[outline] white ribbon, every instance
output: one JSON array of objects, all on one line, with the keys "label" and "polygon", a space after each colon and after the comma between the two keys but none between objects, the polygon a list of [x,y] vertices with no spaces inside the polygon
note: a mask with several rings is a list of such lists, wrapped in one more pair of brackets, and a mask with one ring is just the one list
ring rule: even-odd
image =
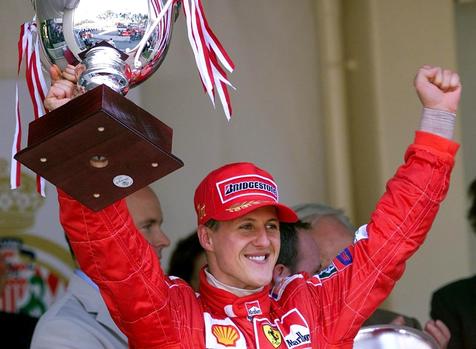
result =
[{"label": "white ribbon", "polygon": [[210,98],[213,105],[215,106],[215,97],[214,92],[217,91],[227,119],[231,119],[232,110],[227,86],[234,88],[227,79],[226,74],[220,66],[221,65],[231,73],[234,68],[233,63],[220,43],[209,27],[203,12],[201,0],[182,0],[184,11],[186,17],[188,37],[195,59],[199,74],[205,89]]},{"label": "white ribbon", "polygon": [[[16,89],[15,104],[15,114],[16,122],[14,138],[12,146],[11,163],[11,177],[10,181],[12,190],[18,188],[21,183],[21,165],[14,159],[14,155],[21,149],[21,131],[22,129],[20,107],[18,95],[18,78],[23,58],[25,55],[26,69],[25,74],[30,95],[32,101],[35,119],[44,115],[45,113],[43,102],[47,89],[47,85],[42,72],[39,56],[39,50],[38,35],[35,20],[31,22],[26,22],[21,26],[21,30],[18,48],[18,65]],[[37,191],[43,196],[45,196],[45,180],[37,175]]]}]

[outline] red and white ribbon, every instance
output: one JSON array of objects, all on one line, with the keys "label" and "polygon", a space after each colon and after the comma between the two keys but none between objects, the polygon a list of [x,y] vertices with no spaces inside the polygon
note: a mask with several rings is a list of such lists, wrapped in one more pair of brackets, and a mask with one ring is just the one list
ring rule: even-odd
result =
[{"label": "red and white ribbon", "polygon": [[155,31],[158,35],[158,42],[155,49],[157,53],[166,50],[172,26],[172,15],[174,8],[173,4],[178,0],[169,0],[163,5],[161,0],[153,0],[152,2],[153,16],[154,20],[151,25],[147,29],[138,45],[138,49],[134,58],[134,66],[137,68],[141,67],[140,57],[149,39]]},{"label": "red and white ribbon", "polygon": [[226,73],[222,66],[231,73],[234,69],[234,64],[217,38],[209,26],[205,17],[201,0],[182,0],[184,11],[186,17],[188,36],[203,85],[213,104],[215,107],[215,91],[218,93],[223,109],[228,120],[231,118],[232,110],[228,89],[228,86],[235,89],[228,80]]},{"label": "red and white ribbon", "polygon": [[[21,25],[19,41],[18,42],[18,56],[17,79],[19,78],[20,71],[24,56],[26,65],[25,74],[28,89],[33,106],[34,118],[37,119],[45,114],[43,103],[47,90],[47,85],[42,72],[39,54],[39,44],[36,24],[33,20],[32,22],[27,22]],[[16,84],[15,111],[16,127],[12,146],[11,163],[11,176],[10,180],[12,189],[18,188],[21,184],[21,165],[14,159],[14,155],[21,149],[22,131],[22,125],[19,100],[18,95],[18,80]],[[45,180],[37,175],[37,191],[43,196],[45,196]]]},{"label": "red and white ribbon", "polygon": [[173,9],[173,5],[181,1],[183,5],[187,26],[188,37],[195,59],[202,83],[214,106],[215,106],[215,91],[217,92],[227,119],[230,120],[232,111],[228,87],[234,88],[228,80],[226,73],[222,66],[231,73],[234,69],[234,64],[217,38],[209,26],[205,16],[201,0],[169,0],[164,4],[159,0],[153,0],[152,3],[156,18],[154,22],[143,37],[142,41],[139,45],[139,49],[134,62],[136,66],[140,66],[139,56],[149,37],[157,26],[159,26],[159,33],[167,32],[162,36],[159,50],[165,49],[171,28],[171,17]]}]

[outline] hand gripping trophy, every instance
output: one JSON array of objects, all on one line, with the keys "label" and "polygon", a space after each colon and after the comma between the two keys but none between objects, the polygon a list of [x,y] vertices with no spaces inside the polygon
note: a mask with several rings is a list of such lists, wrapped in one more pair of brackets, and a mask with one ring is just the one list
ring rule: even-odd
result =
[{"label": "hand gripping trophy", "polygon": [[216,91],[228,119],[232,112],[227,89],[228,82],[224,68],[231,72],[233,64],[207,23],[200,0],[32,0],[36,13],[36,31],[40,41],[41,61],[45,69],[56,63],[61,69],[69,65],[79,65],[81,73],[78,79],[78,85],[85,93],[29,124],[28,146],[15,154],[15,159],[92,209],[98,210],[183,166],[183,162],[172,154],[172,129],[124,97],[127,92],[151,76],[158,68],[164,59],[169,47],[173,24],[182,5],[185,13],[189,38],[203,85],[213,102]]}]

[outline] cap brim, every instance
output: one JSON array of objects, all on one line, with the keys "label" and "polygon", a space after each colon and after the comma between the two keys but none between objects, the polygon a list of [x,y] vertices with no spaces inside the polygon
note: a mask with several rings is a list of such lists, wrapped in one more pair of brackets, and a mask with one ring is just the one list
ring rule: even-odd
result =
[{"label": "cap brim", "polygon": [[224,221],[236,219],[245,215],[253,211],[262,207],[269,206],[276,207],[277,211],[278,218],[280,222],[289,223],[293,223],[298,221],[298,217],[296,213],[290,208],[282,204],[271,201],[261,201],[243,208],[235,206],[231,211],[229,206],[228,211],[210,218],[220,221]]},{"label": "cap brim", "polygon": [[294,210],[286,206],[281,204],[278,204],[274,207],[277,207],[278,211],[278,217],[280,222],[289,223],[294,223],[298,221],[298,217]]}]

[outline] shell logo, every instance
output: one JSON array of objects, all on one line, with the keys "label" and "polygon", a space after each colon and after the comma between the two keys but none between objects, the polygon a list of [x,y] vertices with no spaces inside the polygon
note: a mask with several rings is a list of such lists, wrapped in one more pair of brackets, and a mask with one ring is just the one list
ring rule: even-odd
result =
[{"label": "shell logo", "polygon": [[216,338],[218,343],[228,347],[229,345],[230,347],[234,346],[239,338],[239,335],[236,329],[232,326],[217,325],[213,325],[212,328],[212,332],[213,334]]}]

